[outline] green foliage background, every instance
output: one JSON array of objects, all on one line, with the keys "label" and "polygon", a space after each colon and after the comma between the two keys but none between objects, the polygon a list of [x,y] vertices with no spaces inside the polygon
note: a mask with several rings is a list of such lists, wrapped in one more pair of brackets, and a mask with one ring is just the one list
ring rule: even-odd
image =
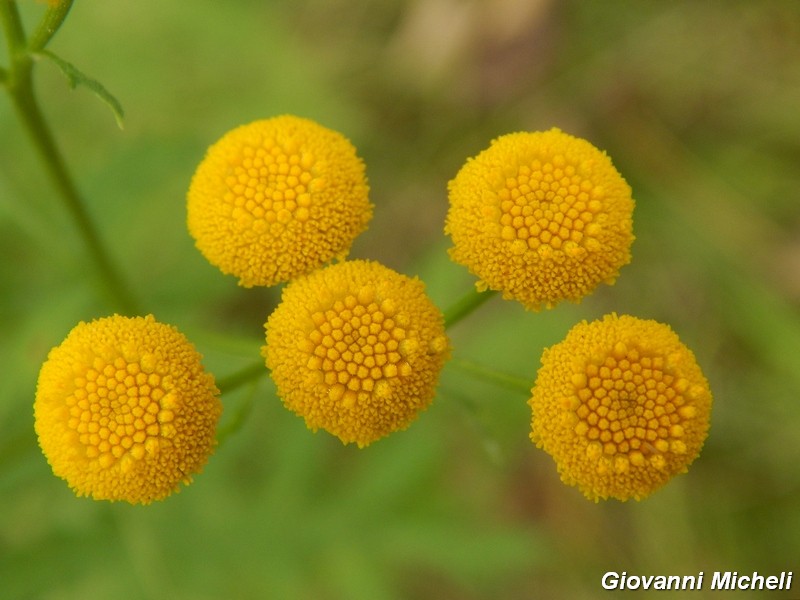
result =
[{"label": "green foliage background", "polygon": [[[800,589],[800,64],[800,3],[790,1],[512,0],[78,1],[50,48],[104,84],[127,109],[124,131],[86,89],[68,90],[62,75],[48,62],[36,67],[37,90],[70,167],[119,264],[157,319],[177,325],[196,345],[217,377],[257,361],[263,323],[278,299],[278,290],[243,290],[204,261],[185,230],[185,189],[206,147],[234,125],[287,112],[309,117],[350,137],[366,162],[376,209],[373,222],[350,253],[423,278],[434,301],[443,309],[472,287],[470,274],[447,259],[443,225],[447,183],[463,162],[503,132],[559,127],[607,150],[636,193],[634,260],[617,281],[582,302],[535,314],[496,298],[451,330],[456,357],[534,380],[542,348],[561,340],[574,322],[614,311],[668,322],[697,355],[716,396],[710,438],[691,470],[642,503],[592,503],[559,482],[553,461],[529,442],[527,397],[447,366],[435,404],[410,428],[359,452],[323,432],[314,435],[279,403],[267,376],[224,397],[223,427],[244,418],[191,486],[161,503],[142,508],[78,499],[50,471],[33,433],[32,404],[39,365],[75,324],[113,311],[95,281],[80,239],[41,170],[6,96],[0,103],[0,597],[14,599],[158,599],[279,598],[329,600],[594,598],[601,594],[600,579],[605,572],[690,575],[718,570],[794,572]],[[28,24],[35,22],[43,4],[19,0]],[[691,597],[750,597],[705,591]],[[752,597],[789,598],[780,591]]]}]

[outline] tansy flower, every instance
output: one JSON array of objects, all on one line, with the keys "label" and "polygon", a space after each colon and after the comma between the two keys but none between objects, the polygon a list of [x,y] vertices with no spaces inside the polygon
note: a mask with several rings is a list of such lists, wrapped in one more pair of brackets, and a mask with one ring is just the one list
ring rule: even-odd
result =
[{"label": "tansy flower", "polygon": [[286,115],[247,124],[230,131],[211,147],[195,172],[188,191],[188,228],[202,254],[224,273],[235,275],[242,286],[268,286],[287,281],[319,267],[335,258],[344,258],[356,236],[364,230],[372,215],[364,166],[351,143],[340,134],[307,119]]},{"label": "tansy flower", "polygon": [[406,277],[376,262],[358,260],[332,265],[292,282],[283,290],[282,301],[265,323],[266,341],[262,353],[285,406],[304,418],[310,430],[325,429],[346,443],[354,442],[363,447],[394,431],[405,429],[432,400],[440,371],[449,355],[449,344],[445,333],[442,315],[425,294],[424,285],[419,279]]},{"label": "tansy flower", "polygon": [[481,279],[476,283],[479,291],[489,289],[502,291],[504,298],[517,300],[530,310],[553,306],[562,300],[578,301],[602,283],[613,283],[620,268],[630,261],[633,201],[630,187],[613,166],[608,156],[585,140],[571,136],[555,128],[545,132],[522,132],[505,135],[494,140],[490,147],[468,161],[449,184],[449,207],[445,229],[454,242],[449,255]]},{"label": "tansy flower", "polygon": [[691,351],[683,345],[669,326],[653,321],[612,314],[591,323],[584,321],[573,328],[563,341],[543,351],[542,362],[529,404],[533,411],[531,439],[554,458],[563,481],[569,485],[577,485],[589,499],[641,499],[659,488],[675,475],[684,472],[699,453],[708,432],[712,398],[708,384]]},{"label": "tansy flower", "polygon": [[152,316],[131,318],[116,315],[76,325],[59,347],[52,348],[40,371],[34,407],[36,432],[42,449],[55,474],[64,479],[79,496],[146,504],[166,497],[201,470],[214,448],[217,422],[222,410],[213,378],[203,370],[200,356],[189,341],[173,327],[155,321]]}]

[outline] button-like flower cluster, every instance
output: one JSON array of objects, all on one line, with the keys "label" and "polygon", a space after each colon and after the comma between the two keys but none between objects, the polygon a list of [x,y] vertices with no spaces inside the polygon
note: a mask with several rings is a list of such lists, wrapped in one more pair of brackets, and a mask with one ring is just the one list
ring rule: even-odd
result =
[{"label": "button-like flower cluster", "polygon": [[307,119],[286,115],[247,124],[230,131],[211,147],[195,172],[188,191],[188,228],[202,254],[224,273],[237,276],[241,286],[269,286],[288,281],[313,270],[334,259],[345,257],[355,237],[365,229],[372,215],[364,166],[351,143],[343,135]]},{"label": "button-like flower cluster", "polygon": [[712,399],[708,384],[691,352],[668,326],[655,321],[611,314],[598,321],[577,324],[561,342],[545,351],[529,404],[533,410],[531,439],[554,457],[564,483],[579,487],[588,498],[642,499],[660,487],[676,474],[684,472],[699,453],[707,436]]},{"label": "button-like flower cluster", "polygon": [[60,345],[52,350],[40,371],[34,408],[36,430],[40,445],[55,474],[66,480],[78,495],[90,495],[96,499],[119,500],[143,504],[165,498],[202,469],[215,446],[216,426],[222,409],[213,377],[204,371],[198,351],[175,328],[155,321],[152,316],[129,318],[116,315],[77,325]]},{"label": "button-like flower cluster", "polygon": [[620,268],[630,261],[633,201],[630,188],[606,155],[585,140],[552,129],[546,132],[523,132],[504,135],[493,141],[490,147],[468,161],[449,184],[450,207],[444,231],[452,237],[451,257],[480,278],[477,284],[479,290],[500,290],[505,298],[519,300],[527,309],[538,310],[542,306],[551,307],[562,300],[578,301],[602,283],[613,283]]},{"label": "button-like flower cluster", "polygon": [[450,352],[441,313],[426,296],[423,282],[402,275],[376,262],[358,260],[333,265],[294,281],[284,289],[281,303],[265,323],[266,343],[262,351],[282,399],[289,409],[302,416],[311,430],[325,429],[347,443],[355,442],[361,448],[394,431],[405,429],[432,400],[440,372]]}]

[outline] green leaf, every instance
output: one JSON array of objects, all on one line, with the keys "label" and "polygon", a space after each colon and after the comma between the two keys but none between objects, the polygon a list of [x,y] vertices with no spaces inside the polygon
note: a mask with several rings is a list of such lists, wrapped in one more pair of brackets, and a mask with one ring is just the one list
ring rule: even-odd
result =
[{"label": "green leaf", "polygon": [[100,83],[96,80],[89,77],[78,69],[72,64],[64,60],[49,50],[42,50],[34,54],[35,57],[44,57],[49,59],[57,65],[68,80],[70,87],[74,89],[80,84],[86,86],[112,110],[118,126],[122,129],[124,113],[123,109],[119,101]]}]

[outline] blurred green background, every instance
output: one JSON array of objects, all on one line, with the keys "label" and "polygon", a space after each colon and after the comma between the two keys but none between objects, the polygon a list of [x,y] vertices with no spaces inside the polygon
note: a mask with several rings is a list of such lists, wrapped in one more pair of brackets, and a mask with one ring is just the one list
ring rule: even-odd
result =
[{"label": "blurred green background", "polygon": [[[615,311],[668,322],[696,354],[716,397],[710,438],[691,469],[645,501],[592,503],[560,483],[553,461],[530,443],[527,397],[446,366],[436,402],[408,429],[359,452],[323,432],[313,435],[281,405],[267,376],[224,397],[223,427],[252,407],[192,485],[165,501],[144,508],[79,499],[51,473],[33,433],[32,405],[39,365],[75,324],[114,312],[95,280],[80,239],[41,168],[5,94],[0,100],[0,573],[0,597],[12,599],[180,599],[263,598],[330,600],[596,598],[605,571],[706,576],[706,589],[691,598],[797,598],[800,581],[800,3],[794,1],[514,0],[195,0],[79,1],[49,48],[102,82],[126,107],[124,131],[85,87],[70,92],[61,73],[48,62],[36,66],[36,83],[44,109],[103,236],[150,311],[188,334],[215,375],[222,377],[257,361],[263,323],[279,291],[242,289],[203,260],[185,229],[185,189],[206,147],[234,125],[287,112],[309,117],[350,137],[367,164],[376,216],[350,253],[423,278],[434,301],[444,309],[470,289],[474,279],[447,259],[443,223],[447,207],[446,184],[464,161],[502,133],[559,127],[606,150],[635,190],[635,256],[614,287],[605,287],[581,303],[534,314],[496,298],[451,330],[456,356],[534,381],[542,349],[562,339],[573,323]],[[795,572],[794,592],[708,592],[713,570]],[[30,29],[44,4],[19,0]]]}]

